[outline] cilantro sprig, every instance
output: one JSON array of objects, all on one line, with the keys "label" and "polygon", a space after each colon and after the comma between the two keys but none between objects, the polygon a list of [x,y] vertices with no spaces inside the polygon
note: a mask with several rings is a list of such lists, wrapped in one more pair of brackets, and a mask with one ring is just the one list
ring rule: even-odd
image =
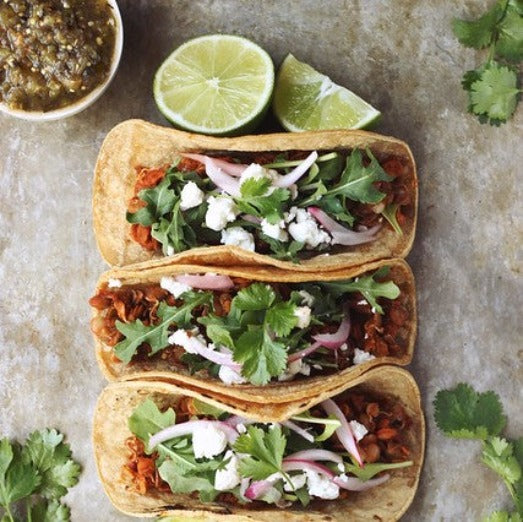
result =
[{"label": "cilantro sprig", "polygon": [[76,485],[81,469],[80,465],[72,459],[72,455],[69,445],[63,442],[64,436],[52,428],[32,432],[23,446],[12,442],[7,438],[0,439],[0,515],[4,510],[2,522],[15,522],[20,521],[19,515],[24,504],[27,522],[70,522],[70,508],[60,501],[70,487]]},{"label": "cilantro sprig", "polygon": [[435,412],[434,416],[437,425],[448,437],[482,440],[482,462],[499,475],[505,483],[516,506],[516,512],[511,514],[503,511],[494,512],[485,518],[485,522],[520,522],[523,515],[523,437],[516,440],[507,439],[500,436],[506,424],[506,418],[498,395],[491,391],[482,393],[476,392],[469,384],[461,383],[451,390],[442,390],[438,392],[434,401]]},{"label": "cilantro sprig", "polygon": [[498,126],[508,120],[514,114],[521,92],[518,79],[518,69],[515,65],[523,59],[523,7],[520,0],[498,0],[489,10],[476,20],[469,21],[458,19],[453,19],[452,26],[454,34],[463,45],[477,49],[490,48],[486,62],[475,69],[465,73],[461,84],[469,97],[468,111],[479,117],[480,122]]}]

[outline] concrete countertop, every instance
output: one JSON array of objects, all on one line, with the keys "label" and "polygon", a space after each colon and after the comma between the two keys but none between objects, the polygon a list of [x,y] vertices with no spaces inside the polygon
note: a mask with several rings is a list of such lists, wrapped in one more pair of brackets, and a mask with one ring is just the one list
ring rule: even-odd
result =
[{"label": "concrete countertop", "polygon": [[96,365],[89,328],[88,301],[100,273],[106,268],[96,249],[91,224],[91,180],[98,149],[106,133],[121,120],[136,117],[163,124],[151,96],[152,76],[169,51],[190,37],[213,32],[238,33],[256,41],[268,51],[278,65],[288,51],[360,94],[385,114],[376,131],[402,138],[411,145],[419,167],[421,204],[417,238],[409,260],[416,274],[419,305],[419,334],[412,371],[421,387],[428,421],[427,456],[418,494],[404,521],[478,520],[493,509],[511,506],[501,480],[480,463],[478,443],[445,439],[434,426],[432,402],[437,390],[466,380],[480,390],[493,389],[499,393],[509,419],[506,434],[514,438],[523,434],[522,397],[523,359],[521,309],[522,283],[522,107],[509,123],[498,128],[482,125],[466,112],[466,97],[459,84],[463,72],[479,64],[479,54],[458,44],[449,29],[452,16],[476,16],[491,3],[483,0],[465,2],[377,0],[358,1],[272,0],[226,0],[134,1],[120,1],[125,30],[125,47],[121,66],[109,90],[92,108],[65,121],[38,124],[0,117],[0,275],[3,285],[0,297],[0,433],[21,440],[34,429],[53,425],[65,433],[84,469],[79,485],[66,497],[74,522],[131,520],[113,510],[97,479],[90,443],[91,419],[95,401],[104,383]]}]

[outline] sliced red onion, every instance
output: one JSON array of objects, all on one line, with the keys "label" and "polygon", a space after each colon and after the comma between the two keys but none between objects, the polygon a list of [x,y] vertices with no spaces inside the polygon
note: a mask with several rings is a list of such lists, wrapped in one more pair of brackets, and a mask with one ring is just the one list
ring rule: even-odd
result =
[{"label": "sliced red onion", "polygon": [[242,368],[242,365],[233,361],[233,356],[229,353],[223,353],[204,346],[196,346],[196,342],[195,345],[190,347],[202,357],[216,364],[226,366],[232,369],[237,372],[240,372]]},{"label": "sliced red onion", "polygon": [[313,151],[300,164],[287,174],[276,179],[273,184],[278,187],[288,187],[293,184],[297,182],[308,170],[314,163],[318,157],[317,151]]},{"label": "sliced red onion", "polygon": [[175,279],[180,283],[185,284],[193,288],[207,290],[227,290],[233,288],[234,284],[232,280],[229,276],[225,275],[208,274],[202,275],[184,274],[186,275],[178,275]]},{"label": "sliced red onion", "polygon": [[338,464],[343,462],[342,456],[332,451],[321,449],[311,449],[297,452],[286,457],[286,459],[293,460],[310,460],[315,461],[320,460],[338,463]]},{"label": "sliced red onion", "polygon": [[241,498],[247,501],[249,500],[245,495],[246,492],[249,486],[250,479],[246,477],[245,477],[241,479],[239,492]]},{"label": "sliced red onion", "polygon": [[245,497],[251,500],[255,500],[264,495],[272,488],[274,483],[280,479],[275,479],[270,481],[268,480],[253,481],[250,485],[245,492]]},{"label": "sliced red onion", "polygon": [[234,443],[239,435],[236,430],[224,422],[219,421],[197,420],[193,420],[173,425],[164,429],[149,438],[149,448],[151,449],[164,442],[174,438],[192,434],[197,427],[211,424],[223,432],[226,436],[229,443]]},{"label": "sliced red onion", "polygon": [[333,244],[339,244],[347,246],[353,246],[369,242],[375,240],[375,235],[381,228],[383,224],[380,223],[366,230],[357,232],[349,229],[343,226],[331,218],[318,207],[308,207],[307,210],[333,237]]},{"label": "sliced red onion", "polygon": [[282,467],[283,471],[299,471],[310,470],[315,472],[326,476],[332,479],[337,475],[327,467],[323,465],[313,461],[302,459],[292,459],[292,460],[287,457],[282,462]]},{"label": "sliced red onion", "polygon": [[[286,427],[300,435],[305,439],[310,442],[314,442],[314,436],[293,422],[288,420],[287,421],[283,421],[281,424]],[[298,452],[301,453],[303,452]]]},{"label": "sliced red onion", "polygon": [[350,477],[343,478],[338,476],[333,479],[334,483],[341,488],[351,491],[364,491],[372,488],[376,486],[380,485],[389,480],[390,476],[387,474],[376,478],[363,481],[356,477]]},{"label": "sliced red onion", "polygon": [[341,425],[335,432],[344,448],[356,459],[360,467],[363,467],[363,462],[358,450],[355,439],[348,421],[343,413],[333,400],[328,399],[321,403],[322,407],[328,415],[334,415],[340,421]]},{"label": "sliced red onion", "polygon": [[338,329],[335,333],[331,334],[320,334],[313,336],[313,339],[318,342],[323,346],[333,349],[337,349],[341,347],[347,340],[349,336],[351,325],[350,318],[348,310],[346,310],[345,315]]},{"label": "sliced red onion", "polygon": [[309,355],[315,351],[323,345],[319,342],[315,342],[315,343],[306,348],[302,350],[289,355],[288,359],[288,363],[290,363]]},{"label": "sliced red onion", "polygon": [[237,425],[240,424],[248,425],[257,422],[257,421],[250,419],[237,415],[233,415],[229,417],[224,421],[224,422],[229,425],[236,428]]},{"label": "sliced red onion", "polygon": [[233,196],[240,196],[240,182],[224,172],[218,164],[216,159],[207,156],[183,153],[182,156],[197,160],[203,162],[205,166],[207,175],[216,186],[223,191]]},{"label": "sliced red onion", "polygon": [[242,219],[243,219],[254,224],[260,224],[262,221],[263,220],[255,216],[247,214],[242,214]]},{"label": "sliced red onion", "polygon": [[239,177],[247,167],[248,165],[229,162],[224,160],[200,154],[192,153],[182,153],[181,156],[198,161],[204,164],[209,158],[225,173],[229,175]]}]

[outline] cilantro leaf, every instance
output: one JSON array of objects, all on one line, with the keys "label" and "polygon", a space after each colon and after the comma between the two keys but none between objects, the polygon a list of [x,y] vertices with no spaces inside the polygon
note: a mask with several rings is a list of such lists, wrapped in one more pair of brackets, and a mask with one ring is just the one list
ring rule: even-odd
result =
[{"label": "cilantro leaf", "polygon": [[236,204],[240,211],[263,219],[264,218],[270,223],[274,224],[283,218],[284,204],[290,197],[290,190],[282,188],[277,188],[271,191],[271,180],[268,178],[248,178],[241,184],[240,191],[240,197],[235,198]]},{"label": "cilantro leaf", "polygon": [[273,289],[269,285],[262,283],[254,283],[239,291],[232,301],[232,306],[240,310],[244,311],[248,310],[253,311],[265,310],[271,306],[276,299],[276,295]]},{"label": "cilantro leaf", "polygon": [[496,435],[500,433],[506,424],[506,419],[498,396],[493,392],[477,393],[469,384],[461,383],[452,390],[442,390],[437,393],[434,403],[435,409],[435,419],[438,426],[447,436],[457,438],[485,439],[490,435]]},{"label": "cilantro leaf", "polygon": [[499,475],[509,484],[514,484],[521,478],[522,470],[520,465],[517,459],[514,455],[514,449],[513,445],[505,439],[496,436],[486,440],[483,448],[482,461],[489,467]]},{"label": "cilantro leaf", "polygon": [[507,512],[503,511],[496,511],[487,516],[483,518],[483,522],[522,522],[522,519],[519,513],[513,513],[511,514]]},{"label": "cilantro leaf", "polygon": [[162,413],[152,399],[149,398],[140,404],[133,412],[128,421],[129,430],[142,441],[147,444],[150,436],[155,434],[163,429],[175,424],[175,411],[171,408]]},{"label": "cilantro leaf", "polygon": [[508,60],[516,62],[523,59],[523,9],[519,7],[515,2],[509,2],[504,16],[499,25],[498,39],[495,46],[495,52],[500,56]]},{"label": "cilantro leaf", "polygon": [[385,193],[379,191],[374,185],[375,182],[382,181],[389,181],[393,178],[387,174],[373,155],[370,150],[366,151],[367,155],[371,160],[368,166],[363,165],[362,152],[358,149],[354,149],[351,154],[347,159],[346,166],[342,174],[339,182],[331,189],[326,192],[326,195],[334,196],[341,195],[347,197],[352,200],[364,203],[378,203],[385,197]]},{"label": "cilantro leaf", "polygon": [[43,499],[31,507],[31,522],[68,522],[71,520],[70,515],[70,508],[56,500],[47,501]]},{"label": "cilantro leaf", "polygon": [[234,445],[234,450],[240,453],[247,454],[250,456],[241,459],[239,466],[241,476],[246,477],[250,477],[256,480],[261,480],[266,478],[273,473],[280,471],[282,466],[282,460],[286,445],[286,438],[283,434],[280,426],[276,425],[272,426],[266,431],[258,427],[252,425],[247,427],[247,432],[239,436]]},{"label": "cilantro leaf", "polygon": [[279,302],[270,308],[267,312],[265,319],[266,323],[277,336],[288,336],[293,328],[298,324],[298,319],[295,313],[297,306],[290,302]]},{"label": "cilantro leaf", "polygon": [[72,453],[69,445],[63,442],[63,435],[52,428],[33,432],[28,438],[22,453],[22,458],[27,464],[31,464],[42,479],[36,491],[47,499],[59,499],[67,493],[67,489],[77,484],[81,468],[79,464],[72,459]]},{"label": "cilantro leaf", "polygon": [[207,478],[195,475],[189,475],[185,476],[181,474],[177,463],[170,460],[166,460],[157,468],[162,479],[167,482],[174,493],[190,493],[194,491],[199,491],[201,495],[206,493],[206,501],[212,500],[219,492],[215,490],[213,485],[209,479]]},{"label": "cilantro leaf", "polygon": [[360,467],[359,465],[345,463],[345,470],[349,472],[364,481],[369,480],[379,473],[390,470],[403,468],[413,466],[413,461],[403,461],[405,462],[389,463],[366,463],[364,467]]},{"label": "cilantro leaf", "polygon": [[151,355],[159,351],[168,346],[169,327],[174,324],[180,327],[188,326],[192,318],[192,312],[195,307],[211,302],[212,296],[212,292],[187,292],[183,294],[184,302],[180,307],[170,306],[164,302],[160,303],[157,314],[160,320],[157,324],[147,326],[139,319],[131,323],[124,323],[120,321],[115,321],[116,328],[126,337],[114,347],[114,352],[119,359],[125,363],[129,363],[140,346],[144,343],[149,344],[151,351]]},{"label": "cilantro leaf", "polygon": [[[519,513],[523,513],[523,473],[519,480],[515,483],[514,488],[514,492],[513,496],[516,504],[517,509]],[[523,436],[518,439],[513,441],[514,455],[518,462],[520,467],[523,472]]]},{"label": "cilantro leaf", "polygon": [[171,181],[170,176],[166,176],[155,188],[141,190],[139,194],[139,198],[146,203],[146,206],[133,213],[128,212],[126,216],[127,221],[131,223],[137,223],[146,226],[151,226],[163,216],[172,211],[178,198],[174,190],[170,189]]},{"label": "cilantro leaf", "polygon": [[498,1],[492,8],[476,20],[468,21],[455,18],[452,22],[452,28],[455,35],[462,44],[468,47],[479,49],[486,47],[491,43],[495,27],[497,23],[502,16],[504,11],[503,2]]},{"label": "cilantro leaf", "polygon": [[520,91],[517,85],[517,76],[516,72],[508,67],[492,61],[486,69],[480,73],[479,78],[471,84],[469,93],[471,109],[474,114],[482,116],[491,124],[496,124],[507,121],[514,112],[516,108],[518,95]]},{"label": "cilantro leaf", "polygon": [[392,281],[382,282],[376,281],[376,277],[382,277],[386,273],[381,269],[373,274],[357,278],[348,281],[322,282],[321,286],[331,292],[337,297],[347,292],[360,292],[364,297],[378,313],[383,314],[383,309],[376,299],[382,297],[390,299],[396,299],[400,293],[399,287]]}]

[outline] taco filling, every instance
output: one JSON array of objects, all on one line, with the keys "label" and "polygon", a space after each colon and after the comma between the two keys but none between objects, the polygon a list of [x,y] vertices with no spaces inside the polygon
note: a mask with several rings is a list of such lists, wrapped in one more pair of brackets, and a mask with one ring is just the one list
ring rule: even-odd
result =
[{"label": "taco filling", "polygon": [[160,361],[175,371],[185,371],[218,378],[228,384],[249,383],[262,386],[272,380],[281,381],[303,378],[312,375],[328,375],[378,357],[401,357],[408,350],[412,313],[406,283],[394,281],[393,272],[386,266],[349,280],[295,283],[262,283],[225,275],[209,274],[162,277],[158,282],[128,285],[114,279],[102,284],[96,295],[89,300],[96,312],[91,324],[92,331],[100,342],[111,348],[116,361],[129,365]]},{"label": "taco filling", "polygon": [[128,203],[127,221],[131,223],[130,236],[146,250],[162,252],[169,256],[196,246],[213,245],[233,245],[280,259],[296,261],[324,252],[336,252],[345,248],[375,241],[382,227],[391,227],[398,235],[415,212],[413,176],[406,160],[393,156],[378,161],[369,149],[364,152],[354,148],[351,152],[330,151],[312,152],[294,151],[282,153],[236,153],[232,156],[212,156],[201,154],[181,153],[170,166],[139,167],[132,200]]},{"label": "taco filling", "polygon": [[248,504],[253,507],[267,503],[283,508],[294,504],[306,506],[317,499],[331,500],[348,497],[354,492],[376,487],[388,480],[393,469],[412,466],[409,438],[412,422],[401,403],[389,396],[356,388],[345,392],[283,422],[266,424],[228,413],[193,398],[183,397],[175,404],[163,405],[161,410],[150,397],[136,407],[128,421],[128,426],[133,435],[125,441],[129,452],[122,474],[140,494],[157,491],[198,494],[202,502],[216,501],[233,504]]}]

